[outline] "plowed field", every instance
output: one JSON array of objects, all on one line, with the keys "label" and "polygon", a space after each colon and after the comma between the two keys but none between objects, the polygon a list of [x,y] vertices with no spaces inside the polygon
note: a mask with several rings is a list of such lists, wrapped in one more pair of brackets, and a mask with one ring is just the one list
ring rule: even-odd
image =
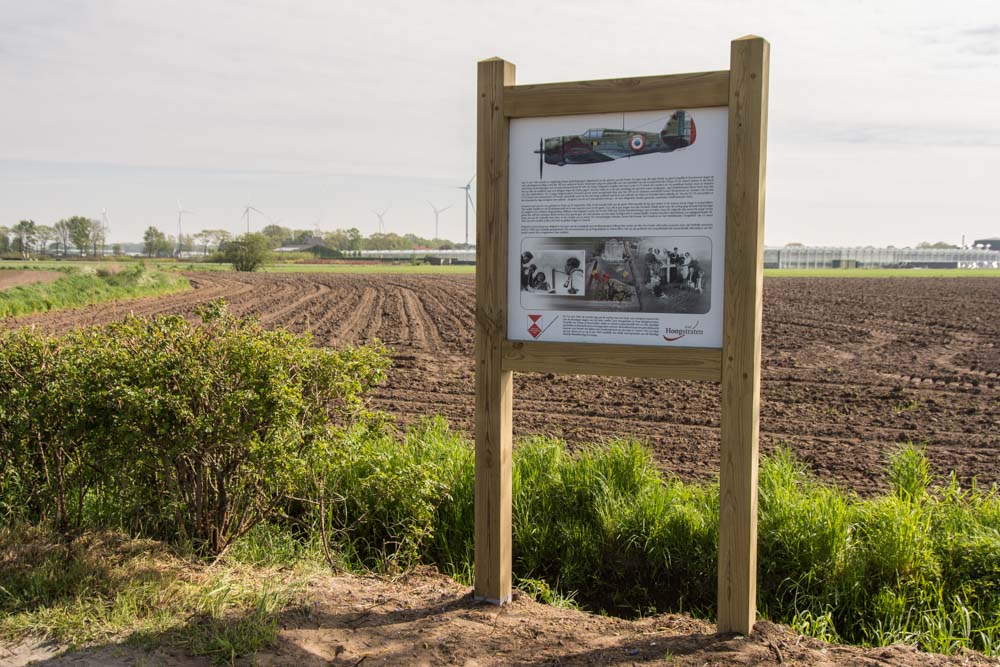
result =
[{"label": "plowed field", "polygon": [[[880,488],[885,457],[901,442],[926,443],[929,456],[939,473],[954,469],[963,479],[976,475],[981,483],[1000,482],[1000,279],[806,279],[784,278],[765,281],[761,439],[764,451],[784,443],[809,462],[821,476],[864,493]],[[259,316],[265,325],[313,332],[317,344],[333,346],[379,338],[394,348],[395,366],[388,383],[377,394],[376,405],[409,423],[423,415],[442,414],[460,429],[471,429],[473,412],[474,279],[470,276],[307,274],[189,274],[195,290],[186,293],[8,320],[6,326],[32,324],[53,332],[79,325],[106,322],[126,314],[191,313],[199,303],[223,296],[236,314]],[[719,387],[706,383],[524,374],[515,376],[515,435],[546,433],[577,443],[629,436],[648,440],[663,468],[688,479],[715,475],[718,464]]]}]

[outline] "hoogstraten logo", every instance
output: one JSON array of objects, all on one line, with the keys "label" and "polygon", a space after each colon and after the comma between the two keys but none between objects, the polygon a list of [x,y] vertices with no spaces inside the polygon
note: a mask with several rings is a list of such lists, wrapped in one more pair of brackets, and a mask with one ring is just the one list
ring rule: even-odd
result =
[{"label": "hoogstraten logo", "polygon": [[698,328],[700,320],[691,325],[687,325],[681,328],[675,328],[667,325],[663,337],[666,342],[674,342],[690,335],[698,336],[704,334],[704,330]]}]

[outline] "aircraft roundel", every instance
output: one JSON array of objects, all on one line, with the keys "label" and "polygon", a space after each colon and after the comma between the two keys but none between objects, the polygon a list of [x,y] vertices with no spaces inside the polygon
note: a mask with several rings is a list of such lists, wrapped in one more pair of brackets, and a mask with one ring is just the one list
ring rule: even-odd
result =
[{"label": "aircraft roundel", "polygon": [[643,149],[645,145],[645,140],[643,136],[638,134],[631,136],[630,143],[630,148],[634,151],[639,151]]}]

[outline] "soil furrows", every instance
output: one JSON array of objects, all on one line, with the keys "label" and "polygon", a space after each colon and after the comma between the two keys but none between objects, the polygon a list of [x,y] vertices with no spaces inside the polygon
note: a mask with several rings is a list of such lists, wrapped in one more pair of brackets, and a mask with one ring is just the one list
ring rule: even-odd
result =
[{"label": "soil furrows", "polygon": [[376,290],[375,299],[371,311],[371,316],[358,333],[357,342],[369,342],[375,339],[381,340],[378,333],[381,329],[386,300],[383,290]]},{"label": "soil furrows", "polygon": [[330,338],[335,338],[343,320],[351,314],[352,308],[358,304],[363,294],[363,290],[349,289],[342,285],[330,283],[330,293],[311,302],[305,313],[309,325],[306,329],[314,334],[318,343],[327,344],[323,342]]},{"label": "soil furrows", "polygon": [[[1000,425],[996,407],[1000,400],[1000,331],[991,305],[1000,302],[1000,280],[978,279],[782,279],[765,281],[761,445],[763,452],[786,445],[811,464],[821,476],[864,493],[880,488],[886,457],[903,442],[925,443],[932,463],[939,473],[954,468],[964,480],[976,475],[981,483],[1000,481]],[[197,303],[223,295],[236,313],[262,313],[265,324],[315,332],[317,344],[340,344],[380,338],[394,350],[394,367],[373,403],[408,424],[433,413],[445,415],[456,428],[469,431],[473,424],[475,282],[470,276],[273,275],[191,274],[196,289],[185,294],[25,318],[12,324],[34,323],[54,332],[81,323],[110,321],[131,311],[141,314],[168,312],[191,316]],[[683,477],[702,478],[716,475],[718,460],[719,387],[709,383],[533,374],[515,374],[514,426],[517,437],[541,432],[565,439],[572,445],[620,436],[647,441],[663,469]]]},{"label": "soil furrows", "polygon": [[[318,285],[322,285],[322,290],[299,307],[311,322],[309,330],[313,332],[318,343],[332,345],[358,342],[358,330],[366,325],[371,316],[371,302],[378,298],[378,287],[370,284],[361,277],[353,276],[314,274]],[[296,307],[289,310],[294,313]],[[285,318],[295,316],[288,314]]]},{"label": "soil furrows", "polygon": [[410,341],[412,346],[427,351],[437,351],[444,347],[436,324],[429,316],[420,297],[411,288],[397,286],[403,300],[403,305],[411,325]]},{"label": "soil furrows", "polygon": [[298,314],[289,314],[289,321],[293,323],[297,329],[301,321],[302,330],[311,332],[317,344],[330,345],[339,344],[337,333],[342,321],[349,316],[362,297],[364,291],[344,280],[337,280],[338,276],[316,275],[317,281],[327,289],[315,298],[307,302]]},{"label": "soil furrows", "polygon": [[305,285],[290,285],[284,294],[296,297],[290,300],[286,298],[278,307],[270,308],[261,313],[260,322],[265,325],[272,324],[276,326],[283,326],[291,330],[296,330],[295,324],[304,324],[304,314],[308,311],[306,307],[309,303],[326,293],[330,292],[330,287],[318,282],[311,281]]},{"label": "soil furrows", "polygon": [[378,303],[379,291],[374,287],[366,286],[359,290],[352,290],[351,300],[342,302],[341,307],[336,311],[338,316],[335,329],[332,333],[330,339],[335,342],[355,342],[360,338],[360,334],[369,324],[372,320]]},{"label": "soil furrows", "polygon": [[[288,304],[301,298],[301,290],[302,284],[297,284],[284,275],[279,276],[265,288],[262,289],[260,276],[254,275],[249,279],[256,284],[255,288],[248,298],[229,301],[229,310],[238,315],[258,318],[263,321],[270,314],[275,314],[284,310]],[[275,326],[283,324],[272,317],[271,321]],[[307,285],[310,281],[301,281]]]},{"label": "soil furrows", "polygon": [[387,289],[383,286],[379,289],[386,295],[383,311],[382,325],[378,331],[378,336],[382,341],[397,347],[410,347],[412,343],[410,337],[410,322],[404,306],[402,296],[397,289]]},{"label": "soil furrows", "polygon": [[453,292],[448,292],[436,286],[426,285],[420,295],[424,305],[434,321],[438,323],[437,327],[439,335],[449,348],[455,352],[471,354],[474,341],[474,335],[470,329],[469,323],[474,321],[475,314],[474,303],[474,294],[466,296],[470,300],[463,305],[463,301],[456,298],[462,296]]}]

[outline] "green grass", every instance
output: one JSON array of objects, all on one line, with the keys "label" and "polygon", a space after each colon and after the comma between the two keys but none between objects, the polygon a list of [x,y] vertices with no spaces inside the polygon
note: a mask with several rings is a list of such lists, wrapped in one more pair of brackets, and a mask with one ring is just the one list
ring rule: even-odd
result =
[{"label": "green grass", "polygon": [[807,277],[822,278],[971,278],[1000,278],[1000,269],[882,269],[876,268],[868,269],[864,268],[844,269],[823,268],[819,269],[765,269],[765,277],[782,278],[786,277],[793,278]]},{"label": "green grass", "polygon": [[[907,642],[928,651],[951,652],[970,647],[996,656],[1000,651],[1000,498],[995,489],[963,488],[955,481],[935,487],[924,452],[910,445],[888,460],[885,474],[891,492],[866,499],[818,481],[786,450],[762,458],[760,475],[758,607],[763,618],[790,624],[801,632],[828,640],[867,645]],[[626,617],[678,610],[711,619],[715,614],[719,499],[717,484],[685,482],[659,474],[647,449],[626,440],[586,449],[573,456],[560,441],[539,437],[520,443],[513,455],[513,576],[536,598]],[[467,584],[472,578],[473,447],[437,420],[411,430],[403,440],[369,431],[352,435],[340,457],[331,463],[329,487],[338,489],[327,516],[335,537],[330,541],[343,567],[383,570],[430,562]]]},{"label": "green grass", "polygon": [[[265,265],[260,271],[264,273],[340,273],[363,274],[406,274],[475,275],[475,265],[454,265],[436,266],[424,264],[303,264],[295,263],[272,263]],[[181,271],[229,272],[233,270],[231,266],[223,263],[177,262],[176,264],[168,265],[161,264],[161,268],[170,268]]]},{"label": "green grass", "polygon": [[[378,419],[352,428],[314,467],[315,476],[271,522],[259,525],[235,546],[217,571],[173,555],[151,542],[115,548],[78,542],[72,550],[30,528],[0,530],[0,635],[15,638],[37,632],[75,643],[121,637],[152,644],[165,641],[223,661],[247,655],[275,641],[279,616],[300,598],[291,575],[275,578],[282,569],[311,573],[326,557],[337,570],[395,572],[430,563],[466,584],[473,582],[473,445],[436,418],[401,433]],[[924,452],[911,444],[886,459],[886,493],[864,498],[818,480],[786,449],[762,458],[759,479],[758,615],[821,639],[875,647],[904,641],[927,651],[954,653],[969,648],[1000,656],[1000,496],[995,488],[963,487],[955,479],[935,480]],[[515,580],[531,597],[551,604],[628,617],[671,611],[711,618],[715,615],[719,509],[719,484],[686,482],[659,473],[648,450],[636,442],[618,441],[571,453],[561,441],[538,437],[517,444],[513,464],[513,567]]]},{"label": "green grass", "polygon": [[43,260],[0,260],[0,270],[28,270],[32,269],[43,270],[59,270],[70,272],[75,270],[92,271],[99,269],[109,270],[116,265],[120,266],[132,263],[113,260],[72,260],[47,259]]},{"label": "green grass", "polygon": [[114,640],[145,646],[166,645],[182,647],[192,654],[209,656],[216,662],[231,662],[236,656],[249,655],[276,642],[280,614],[304,601],[306,586],[316,570],[304,567],[283,571],[249,568],[237,563],[211,569],[204,563],[180,556],[155,541],[130,539],[120,533],[104,532],[87,533],[70,542],[42,529],[19,526],[0,529],[0,627],[0,638],[14,640],[27,636],[44,637],[72,646]]},{"label": "green grass", "polygon": [[163,294],[190,289],[187,279],[175,274],[161,271],[147,271],[143,265],[136,264],[116,273],[111,273],[100,265],[75,267],[68,269],[63,266],[55,267],[65,271],[66,275],[52,282],[23,285],[0,291],[0,317],[15,316],[58,309],[84,306],[105,301]]},{"label": "green grass", "polygon": [[[168,259],[153,259],[127,258],[122,260],[39,260],[35,261],[9,260],[0,262],[0,269],[24,270],[28,269],[73,271],[74,269],[88,271],[126,267],[134,264],[143,263],[156,270],[164,271],[227,272],[234,271],[229,263],[188,261]],[[372,274],[382,273],[389,274],[435,274],[452,275],[475,274],[475,265],[453,265],[437,266],[425,264],[327,264],[271,263],[264,266],[261,272],[272,273],[349,273]]]}]

